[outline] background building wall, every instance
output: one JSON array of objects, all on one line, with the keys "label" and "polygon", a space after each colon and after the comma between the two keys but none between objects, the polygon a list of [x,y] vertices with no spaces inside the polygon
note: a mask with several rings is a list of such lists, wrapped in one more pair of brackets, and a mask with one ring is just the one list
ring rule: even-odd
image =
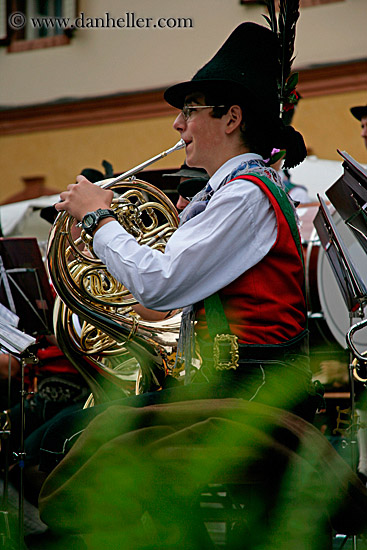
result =
[{"label": "background building wall", "polygon": [[[50,109],[69,100],[108,96],[115,94],[139,94],[157,90],[162,94],[164,88],[172,83],[190,78],[214,53],[238,23],[246,19],[264,24],[265,6],[257,4],[241,5],[239,0],[188,0],[184,3],[177,0],[135,0],[133,4],[118,0],[79,0],[79,9],[86,17],[102,17],[107,13],[116,19],[132,12],[138,17],[192,18],[193,28],[80,29],[76,31],[69,45],[9,53],[6,46],[0,47],[0,116],[6,123],[16,110],[46,102],[50,102]],[[93,109],[89,115],[89,121],[77,126],[56,127],[52,125],[36,129],[22,128],[21,117],[15,132],[6,127],[0,135],[0,161],[2,169],[2,184],[0,188],[0,202],[23,188],[23,178],[43,175],[47,187],[63,190],[85,166],[99,168],[103,159],[109,160],[117,173],[130,168],[174,144],[179,137],[172,129],[174,111],[153,111],[146,116],[127,120],[95,120]],[[367,103],[367,69],[353,90],[353,78],[349,78],[349,88],[342,90],[329,88],[326,71],[322,89],[310,93],[303,75],[316,67],[341,66],[339,72],[343,73],[343,64],[367,58],[367,0],[341,0],[335,2],[302,8],[297,30],[295,70],[300,70],[299,89],[303,96],[294,118],[294,124],[303,134],[310,152],[320,158],[339,160],[336,148],[346,150],[361,163],[367,162],[367,152],[359,135],[359,124],[349,112],[350,106]],[[157,167],[175,167],[183,161],[184,153],[178,152],[160,162]]]},{"label": "background building wall", "polygon": [[[8,54],[5,48],[0,48],[0,63],[2,67],[0,78],[0,105],[30,104],[67,97],[82,97],[161,88],[184,79],[189,79],[213,54],[240,21],[248,20],[266,24],[261,14],[266,13],[265,5],[241,5],[239,0],[187,0],[183,2],[176,0],[136,0],[132,2],[117,0],[79,0],[79,12],[85,14],[85,22],[89,18],[105,17],[106,12],[112,18],[126,17],[126,13],[134,13],[136,17],[153,18],[152,24],[159,18],[192,18],[192,28],[92,28],[78,29],[68,46],[35,50]],[[345,0],[302,8],[297,28],[295,68],[359,59],[367,56],[367,39],[366,35],[367,9],[366,0]]]},{"label": "background building wall", "polygon": [[[174,145],[180,137],[172,128],[173,117],[161,117],[143,120],[67,129],[31,133],[0,138],[0,155],[3,159],[3,184],[0,188],[0,202],[4,200],[11,190],[11,195],[23,188],[22,177],[27,176],[46,175],[46,186],[52,188],[65,189],[68,184],[75,182],[75,177],[85,168],[94,168],[103,171],[101,164],[104,159],[111,162],[116,173],[125,171],[137,165]],[[178,166],[184,161],[184,151],[179,151],[155,164],[157,168]],[[7,185],[10,181],[12,186]]]}]

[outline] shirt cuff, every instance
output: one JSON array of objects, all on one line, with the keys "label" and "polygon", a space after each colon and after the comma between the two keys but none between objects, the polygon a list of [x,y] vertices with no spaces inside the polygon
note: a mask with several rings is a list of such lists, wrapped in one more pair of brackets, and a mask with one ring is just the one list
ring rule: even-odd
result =
[{"label": "shirt cuff", "polygon": [[124,237],[124,233],[128,239],[131,235],[121,226],[117,220],[113,220],[106,224],[105,224],[96,230],[93,240],[93,248],[96,255],[105,263],[105,257],[104,252],[107,246],[108,246],[112,239],[118,236],[120,240]]}]

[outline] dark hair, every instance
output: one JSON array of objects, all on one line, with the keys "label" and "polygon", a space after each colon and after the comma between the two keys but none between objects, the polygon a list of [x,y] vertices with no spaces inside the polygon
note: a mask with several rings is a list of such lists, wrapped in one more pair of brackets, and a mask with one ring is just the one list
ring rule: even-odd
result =
[{"label": "dark hair", "polygon": [[307,154],[306,147],[302,135],[291,126],[286,126],[277,113],[271,112],[266,113],[263,105],[258,105],[258,103],[250,94],[246,97],[242,95],[241,97],[223,98],[221,99],[214,94],[205,94],[205,101],[209,104],[224,104],[226,107],[215,107],[210,115],[216,118],[220,118],[227,113],[231,105],[239,105],[242,111],[243,120],[241,127],[241,138],[243,143],[251,152],[259,154],[264,158],[270,158],[272,149],[274,148],[285,149],[286,153],[284,164],[284,168],[290,168],[297,165],[304,160]]},{"label": "dark hair", "polygon": [[[261,121],[260,117],[251,115],[249,108],[245,109],[242,105],[238,105],[241,107],[243,120],[240,128],[242,144],[252,152],[259,154],[265,158],[269,158],[271,152],[274,147],[274,140],[268,131],[267,126],[265,126],[265,121]],[[214,118],[220,118],[227,113],[231,105],[236,104],[231,102],[223,107],[217,107],[213,108],[211,115]]]}]

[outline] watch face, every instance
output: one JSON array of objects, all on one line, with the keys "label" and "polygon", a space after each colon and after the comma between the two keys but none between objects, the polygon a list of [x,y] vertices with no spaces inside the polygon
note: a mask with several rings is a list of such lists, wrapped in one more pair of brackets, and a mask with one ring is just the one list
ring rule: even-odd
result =
[{"label": "watch face", "polygon": [[95,222],[95,216],[92,214],[86,214],[83,219],[83,225],[84,229],[87,229],[92,228]]}]

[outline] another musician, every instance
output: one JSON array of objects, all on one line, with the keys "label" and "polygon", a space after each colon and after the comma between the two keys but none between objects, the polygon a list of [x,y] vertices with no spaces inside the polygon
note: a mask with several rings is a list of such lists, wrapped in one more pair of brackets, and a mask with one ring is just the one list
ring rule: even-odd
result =
[{"label": "another musician", "polygon": [[162,177],[174,178],[178,180],[178,184],[177,188],[178,198],[176,205],[177,210],[182,211],[187,206],[190,201],[201,189],[205,187],[209,177],[204,169],[196,168],[191,168],[185,163],[181,165],[179,170],[175,172],[163,174]]}]

